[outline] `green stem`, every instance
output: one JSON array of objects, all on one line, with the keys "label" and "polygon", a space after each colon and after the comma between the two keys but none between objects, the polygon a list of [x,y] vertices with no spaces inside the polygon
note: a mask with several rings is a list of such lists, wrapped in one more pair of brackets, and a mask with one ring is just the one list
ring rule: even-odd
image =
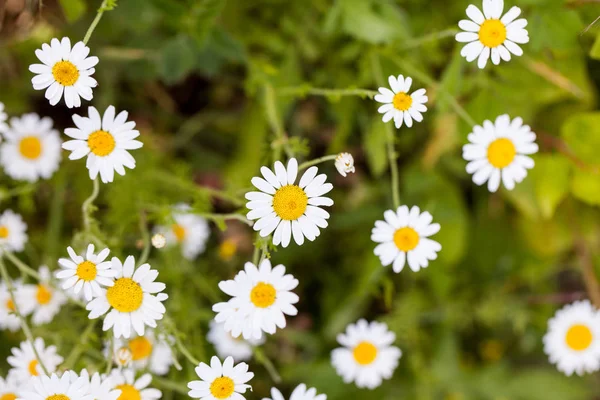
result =
[{"label": "green stem", "polygon": [[151,177],[156,180],[168,185],[174,186],[191,193],[199,193],[227,201],[236,206],[245,206],[245,201],[236,196],[220,190],[196,185],[186,180],[182,179],[177,176],[160,171],[152,171]]},{"label": "green stem", "polygon": [[418,38],[404,42],[400,50],[407,50],[418,47],[425,43],[435,41],[449,37],[453,37],[460,31],[454,28],[450,28],[439,32],[434,32]]},{"label": "green stem", "polygon": [[159,387],[179,393],[187,396],[189,389],[185,385],[163,378],[164,377],[153,376],[152,381]]},{"label": "green stem", "polygon": [[99,9],[95,18],[85,34],[83,41],[83,43],[87,45],[88,42],[91,37],[91,36],[101,19],[104,13],[107,9],[108,0],[103,0],[103,1]]},{"label": "green stem", "polygon": [[0,201],[7,200],[13,197],[18,196],[24,194],[28,194],[34,192],[37,186],[37,183],[30,183],[8,190],[7,192],[1,193],[0,194]]},{"label": "green stem", "polygon": [[373,90],[357,88],[355,89],[339,89],[319,88],[315,88],[308,86],[297,86],[295,87],[285,87],[277,89],[277,95],[282,96],[304,97],[310,95],[330,97],[349,96],[356,96],[373,98],[378,92]]},{"label": "green stem", "polygon": [[277,114],[276,97],[274,89],[271,84],[266,84],[264,88],[264,104],[268,121],[271,128],[275,134],[277,140],[272,143],[272,146],[276,146],[274,149],[274,155],[277,161],[281,158],[281,153],[280,149],[282,146],[289,158],[293,157],[293,153],[288,145],[288,139],[286,134]]},{"label": "green stem", "polygon": [[280,383],[282,380],[274,365],[268,357],[264,353],[260,347],[254,347],[254,356],[257,362],[264,366],[267,371],[275,383]]},{"label": "green stem", "polygon": [[228,220],[237,220],[243,222],[249,226],[253,226],[253,222],[249,220],[244,216],[240,214],[234,213],[226,214],[204,213],[198,213],[196,214],[210,220],[218,222]]},{"label": "green stem", "polygon": [[41,280],[39,273],[29,266],[16,257],[13,253],[7,250],[3,250],[5,255],[22,273],[30,276],[39,281]]},{"label": "green stem", "polygon": [[97,320],[89,320],[88,325],[83,333],[80,337],[77,345],[75,346],[67,357],[65,362],[62,367],[63,369],[68,370],[72,368],[79,357],[83,352],[88,343],[88,337],[92,332],[96,324]]},{"label": "green stem", "polygon": [[114,334],[111,329],[109,332],[110,337],[109,340],[109,345],[108,350],[109,348],[107,359],[107,363],[105,373],[107,375],[109,374],[111,370],[113,365],[114,351]]},{"label": "green stem", "polygon": [[84,231],[86,234],[90,232],[92,220],[93,206],[94,201],[95,201],[99,194],[100,187],[99,183],[99,179],[96,177],[93,182],[93,190],[91,195],[86,199],[82,205],[83,222],[84,226]]},{"label": "green stem", "polygon": [[45,375],[49,375],[47,370],[34,344],[34,339],[31,331],[28,325],[26,320],[20,312],[18,304],[14,292],[14,287],[5,266],[4,261],[0,256],[0,273],[3,279],[6,283],[10,296],[14,306],[14,311],[21,323],[22,328],[26,337],[32,348],[35,356],[41,368]]},{"label": "green stem", "polygon": [[151,241],[150,236],[147,225],[146,216],[142,211],[140,218],[140,229],[142,236],[142,240],[144,244],[143,250],[138,260],[138,266],[145,264],[148,259],[150,253],[151,247]]},{"label": "green stem", "polygon": [[255,245],[253,255],[253,264],[257,266],[259,265],[259,261],[261,256],[260,249],[260,247]]},{"label": "green stem", "polygon": [[336,155],[329,155],[325,156],[309,161],[303,163],[299,165],[298,169],[301,170],[308,168],[314,165],[328,161],[333,161],[337,158],[338,154],[334,154]]}]

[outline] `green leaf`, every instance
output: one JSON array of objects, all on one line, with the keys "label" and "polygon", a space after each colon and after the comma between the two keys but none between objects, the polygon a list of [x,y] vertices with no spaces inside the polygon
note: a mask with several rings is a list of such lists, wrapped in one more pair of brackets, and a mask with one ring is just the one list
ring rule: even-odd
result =
[{"label": "green leaf", "polygon": [[596,173],[579,169],[575,169],[574,177],[571,183],[571,191],[576,198],[591,205],[600,205],[600,175]]},{"label": "green leaf", "polygon": [[590,51],[590,57],[594,59],[599,59],[600,61],[600,32],[599,32],[592,47]]},{"label": "green leaf", "polygon": [[76,21],[86,12],[87,8],[85,1],[81,0],[60,0],[61,5],[66,18],[69,23],[72,23]]},{"label": "green leaf", "polygon": [[385,43],[389,43],[399,38],[408,36],[406,32],[403,28],[406,24],[402,13],[399,8],[391,4],[380,3],[367,0],[347,0],[341,2],[343,21],[343,28],[346,33],[358,39],[374,44]]},{"label": "green leaf", "polygon": [[569,178],[571,165],[568,159],[561,155],[541,155],[535,158],[535,167],[531,172],[531,179],[534,185],[534,189],[536,198],[542,217],[548,219],[553,217],[556,208],[565,197],[569,190]]},{"label": "green leaf", "polygon": [[171,84],[178,82],[182,79],[194,68],[195,62],[195,54],[198,50],[194,42],[188,36],[180,35],[167,42],[160,52],[160,56],[157,61],[157,68],[160,76],[166,83]]},{"label": "green leaf", "polygon": [[600,159],[598,156],[598,149],[600,149],[600,112],[576,113],[564,123],[561,130],[561,135],[569,147],[575,154],[580,159],[587,164],[594,165],[600,165]]}]

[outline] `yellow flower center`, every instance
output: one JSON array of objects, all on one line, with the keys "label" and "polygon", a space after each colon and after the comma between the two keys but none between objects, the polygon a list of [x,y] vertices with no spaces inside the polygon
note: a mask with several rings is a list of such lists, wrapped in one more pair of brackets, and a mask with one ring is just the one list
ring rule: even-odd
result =
[{"label": "yellow flower center", "polygon": [[29,363],[28,368],[28,372],[33,376],[38,376],[39,374],[37,370],[38,362],[37,360],[33,360]]},{"label": "yellow flower center", "polygon": [[0,400],[16,400],[17,398],[16,394],[10,393],[6,393],[0,396]]},{"label": "yellow flower center", "polygon": [[302,188],[296,185],[287,185],[278,189],[275,194],[273,200],[273,207],[277,215],[284,220],[296,220],[301,216],[302,216],[306,209],[308,204],[308,197]]},{"label": "yellow flower center", "polygon": [[77,68],[74,64],[69,61],[59,61],[53,66],[52,71],[53,76],[55,80],[59,83],[64,86],[70,86],[74,85],[77,81],[79,77],[79,72]]},{"label": "yellow flower center", "polygon": [[179,242],[183,241],[186,235],[186,231],[185,228],[178,224],[173,224],[172,227],[172,231],[176,238]]},{"label": "yellow flower center", "polygon": [[393,99],[393,105],[395,109],[402,111],[407,111],[411,106],[413,102],[412,97],[406,93],[404,92],[400,92],[396,94],[395,95]]},{"label": "yellow flower center", "polygon": [[122,384],[124,385],[119,385],[114,389],[121,390],[121,393],[117,400],[140,400],[142,399],[141,394],[134,386],[127,384]]},{"label": "yellow flower center", "polygon": [[233,380],[231,378],[223,376],[215,379],[212,383],[210,387],[210,391],[213,396],[218,399],[225,399],[229,397],[233,394],[235,385]]},{"label": "yellow flower center", "polygon": [[11,298],[6,301],[6,308],[11,311],[14,312],[16,311],[15,305]]},{"label": "yellow flower center", "polygon": [[22,156],[29,159],[33,160],[37,159],[40,155],[42,151],[42,146],[41,142],[38,137],[32,136],[28,136],[20,140],[19,146],[19,150]]},{"label": "yellow flower center", "polygon": [[46,398],[46,400],[70,400],[70,397],[67,396],[63,394],[55,394]]},{"label": "yellow flower center", "polygon": [[51,300],[53,295],[51,290],[46,286],[42,284],[39,284],[37,288],[36,298],[38,302],[40,305],[44,305],[48,304]]},{"label": "yellow flower center", "polygon": [[490,144],[487,151],[487,157],[489,162],[495,167],[500,169],[506,167],[511,164],[514,159],[516,155],[516,149],[512,141],[506,138],[497,139]]},{"label": "yellow flower center", "polygon": [[116,143],[113,135],[108,132],[102,130],[98,130],[90,134],[88,138],[88,145],[92,153],[98,156],[103,157],[111,154],[115,147]]},{"label": "yellow flower center", "polygon": [[418,245],[419,241],[419,236],[417,232],[412,228],[408,227],[404,227],[395,231],[393,238],[394,242],[399,250],[406,252],[414,249]]},{"label": "yellow flower center", "polygon": [[152,343],[145,337],[139,337],[129,341],[129,348],[132,354],[132,359],[135,361],[148,358],[152,354],[153,347]]},{"label": "yellow flower center", "polygon": [[226,239],[220,244],[219,249],[219,257],[223,260],[228,261],[232,259],[232,258],[235,254],[237,250],[237,245],[235,241],[231,239]]},{"label": "yellow flower center", "polygon": [[257,307],[262,308],[266,308],[270,306],[275,302],[276,298],[276,290],[271,284],[260,282],[252,289],[250,296],[252,303]]},{"label": "yellow flower center", "polygon": [[578,324],[571,326],[567,332],[565,340],[569,348],[576,351],[582,351],[588,348],[591,344],[593,339],[593,335],[591,331],[587,326]]},{"label": "yellow flower center", "polygon": [[358,364],[362,365],[366,365],[370,364],[375,360],[377,356],[378,350],[376,346],[369,342],[363,341],[356,346],[353,351],[354,358]]},{"label": "yellow flower center", "polygon": [[76,274],[79,278],[85,281],[92,281],[96,278],[97,274],[97,269],[95,264],[89,261],[85,261],[81,263],[77,266]]},{"label": "yellow flower center", "polygon": [[5,226],[0,226],[0,239],[6,239],[9,235],[9,229]]},{"label": "yellow flower center", "polygon": [[113,286],[108,288],[106,293],[107,299],[110,305],[119,312],[128,313],[135,311],[142,305],[143,297],[143,292],[141,286],[130,278],[120,278],[115,281]]},{"label": "yellow flower center", "polygon": [[507,33],[506,27],[500,20],[496,19],[488,19],[480,26],[479,35],[479,39],[481,43],[485,46],[490,48],[494,48],[500,45],[505,41]]}]

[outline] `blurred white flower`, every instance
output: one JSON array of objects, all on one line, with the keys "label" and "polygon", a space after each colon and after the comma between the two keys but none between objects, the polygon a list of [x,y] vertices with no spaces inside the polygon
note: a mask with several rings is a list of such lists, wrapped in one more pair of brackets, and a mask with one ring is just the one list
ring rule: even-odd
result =
[{"label": "blurred white flower", "polygon": [[[289,400],[326,400],[327,396],[324,394],[317,395],[316,389],[314,388],[307,389],[307,387],[305,384],[301,384],[295,388],[290,397]],[[275,388],[271,388],[271,398],[263,398],[263,400],[285,400],[285,399],[279,390]]]},{"label": "blurred white flower", "polygon": [[39,269],[40,280],[37,285],[26,284],[17,294],[17,300],[22,315],[27,315],[32,314],[32,324],[37,325],[47,324],[52,321],[55,316],[60,312],[61,308],[67,301],[67,297],[62,291],[55,288],[51,281],[51,274],[47,266],[41,266]]},{"label": "blurred white flower", "polygon": [[170,226],[157,226],[156,231],[164,236],[163,238],[168,246],[180,245],[182,254],[186,259],[191,260],[195,259],[199,254],[203,253],[206,247],[206,243],[210,235],[210,229],[207,221],[202,217],[190,211],[191,207],[186,204],[177,204],[173,209],[172,216],[174,223]]},{"label": "blurred white flower", "polygon": [[335,166],[338,172],[344,177],[346,177],[348,173],[355,173],[354,160],[351,154],[345,152],[343,153],[339,153],[335,160]]},{"label": "blurred white flower", "polygon": [[0,253],[1,255],[4,249],[11,251],[22,251],[28,239],[27,230],[27,226],[20,215],[15,213],[11,210],[5,210],[0,216]]},{"label": "blurred white flower", "polygon": [[147,369],[154,374],[159,375],[166,375],[169,371],[170,367],[173,363],[173,355],[170,347],[168,341],[172,342],[173,338],[166,337],[163,335],[157,335],[153,329],[146,329],[144,336],[136,336],[127,340],[121,339],[115,339],[113,345],[113,350],[115,355],[115,359],[120,366],[128,366],[136,370]]},{"label": "blurred white flower", "polygon": [[122,392],[113,388],[111,377],[102,375],[97,372],[90,376],[87,370],[83,369],[79,375],[74,371],[66,371],[65,374],[69,373],[71,382],[74,383],[81,380],[88,388],[87,394],[91,396],[91,400],[117,400]]},{"label": "blurred white flower", "polygon": [[207,341],[213,344],[217,354],[220,358],[224,358],[230,356],[239,361],[245,361],[251,359],[253,354],[253,347],[263,344],[266,341],[264,336],[260,339],[255,339],[251,338],[247,340],[240,337],[234,338],[230,333],[226,331],[223,323],[218,323],[214,320],[210,322],[209,331],[207,335]]},{"label": "blurred white flower", "polygon": [[196,373],[201,380],[192,381],[188,383],[189,392],[188,395],[193,398],[204,400],[241,400],[246,398],[240,394],[242,394],[252,387],[246,383],[254,377],[253,372],[248,372],[248,365],[243,362],[234,366],[234,361],[232,357],[227,357],[223,363],[214,355],[211,360],[210,366],[204,363],[200,363],[195,369]]},{"label": "blurred white flower", "polygon": [[[29,382],[30,378],[42,375],[44,373],[41,367],[30,342],[21,342],[20,347],[11,349],[12,355],[7,358],[8,364],[12,367],[9,371],[9,378],[15,379],[19,384],[23,384]],[[36,338],[33,344],[44,366],[49,374],[55,372],[58,366],[63,362],[63,358],[58,354],[54,345],[46,347],[42,338]]]},{"label": "blurred white flower", "polygon": [[[20,329],[20,321],[17,315],[15,314],[16,308],[7,286],[5,282],[0,282],[0,329],[7,329],[14,332]],[[22,308],[19,303],[19,297],[17,294],[22,290],[23,286],[20,281],[15,280],[12,284],[14,289],[15,297],[18,303],[16,306],[20,309]],[[0,395],[0,400],[2,399]]]},{"label": "blurred white flower", "polygon": [[135,376],[135,372],[131,369],[114,369],[109,376],[114,389],[122,391],[119,399],[128,400],[157,400],[162,398],[162,392],[157,389],[148,387],[152,381],[152,374],[145,374],[136,379]]},{"label": "blurred white flower", "polygon": [[49,45],[44,43],[41,48],[35,51],[36,56],[43,64],[31,64],[29,70],[37,75],[32,79],[33,89],[38,90],[45,90],[45,97],[49,100],[51,105],[56,105],[64,95],[66,105],[70,108],[81,106],[81,98],[90,101],[93,97],[92,88],[97,86],[96,80],[91,77],[95,71],[94,66],[100,61],[96,56],[88,57],[90,50],[83,42],[78,42],[71,48],[70,38],[65,37],[60,41],[54,37]]},{"label": "blurred white flower", "polygon": [[[1,102],[0,103],[0,133],[4,133],[8,128],[8,126],[6,123],[8,117],[4,110],[5,109],[5,105]],[[0,143],[1,141],[1,136],[0,138]]]},{"label": "blurred white flower", "polygon": [[428,100],[426,93],[426,89],[420,89],[410,94],[409,93],[412,83],[412,78],[400,75],[396,78],[395,76],[389,76],[388,80],[391,90],[383,87],[379,87],[379,94],[375,95],[374,100],[385,104],[379,107],[378,112],[383,114],[382,120],[387,123],[393,119],[395,124],[396,128],[400,128],[403,123],[410,128],[413,124],[413,120],[420,122],[424,119],[422,114],[428,110],[425,104]]}]

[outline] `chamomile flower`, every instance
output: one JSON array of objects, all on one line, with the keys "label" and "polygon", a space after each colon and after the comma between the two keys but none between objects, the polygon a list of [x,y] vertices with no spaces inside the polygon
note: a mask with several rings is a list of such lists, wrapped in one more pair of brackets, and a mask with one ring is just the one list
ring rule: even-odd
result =
[{"label": "chamomile flower", "polygon": [[511,190],[527,176],[527,169],[534,168],[534,161],[527,155],[536,154],[539,148],[535,142],[536,136],[527,125],[523,125],[523,120],[518,117],[512,120],[507,114],[497,117],[494,123],[488,120],[484,121],[483,126],[475,126],[472,133],[468,135],[469,144],[463,145],[463,158],[469,162],[466,167],[466,171],[473,176],[473,182],[480,186],[487,181],[488,190],[493,193],[499,188],[501,180],[506,189]]},{"label": "chamomile flower", "polygon": [[8,117],[4,110],[5,108],[4,104],[1,101],[0,104],[0,133],[1,133],[5,132],[8,128],[8,126],[6,123],[6,121]]},{"label": "chamomile flower", "polygon": [[121,390],[114,389],[110,376],[106,377],[101,376],[98,372],[94,373],[91,377],[86,369],[83,369],[79,375],[73,371],[68,371],[70,374],[72,383],[82,380],[88,388],[88,394],[91,395],[91,400],[117,400],[121,394]]},{"label": "chamomile flower", "polygon": [[96,56],[88,57],[90,50],[83,42],[77,42],[72,48],[69,38],[65,37],[60,42],[57,38],[52,39],[50,45],[44,43],[41,48],[34,52],[42,64],[31,64],[29,70],[37,75],[31,79],[35,90],[45,90],[45,97],[49,100],[51,105],[56,105],[64,95],[66,105],[70,108],[81,106],[81,98],[90,101],[93,97],[92,88],[97,86],[96,80],[91,77],[95,71],[94,66],[100,61]]},{"label": "chamomile flower", "polygon": [[344,177],[346,177],[348,173],[355,173],[354,160],[350,153],[339,153],[335,160],[335,166],[338,172]]},{"label": "chamomile flower", "polygon": [[110,375],[110,379],[114,390],[121,390],[120,400],[131,400],[135,399],[144,400],[156,400],[162,398],[162,392],[157,389],[147,387],[152,383],[152,378],[151,374],[145,374],[136,379],[135,376],[135,372],[131,369],[113,369]]},{"label": "chamomile flower", "polygon": [[41,266],[38,272],[40,276],[40,282],[36,285],[25,285],[17,294],[17,299],[20,310],[23,315],[27,315],[32,314],[32,321],[34,325],[40,325],[48,323],[52,321],[54,317],[60,310],[63,304],[67,303],[67,297],[63,292],[54,288],[51,282],[51,275],[49,269],[45,266]]},{"label": "chamomile flower", "polygon": [[59,259],[58,262],[62,269],[56,273],[56,277],[63,281],[62,288],[65,290],[71,289],[76,296],[83,290],[84,297],[87,301],[91,301],[94,295],[100,297],[103,293],[100,285],[105,286],[112,286],[114,282],[112,278],[116,275],[116,271],[111,268],[112,264],[110,260],[106,261],[110,251],[108,248],[103,249],[99,254],[94,253],[95,248],[93,244],[89,244],[84,255],[77,255],[71,247],[66,248],[70,259],[64,258]]},{"label": "chamomile flower", "polygon": [[332,184],[326,182],[326,174],[317,175],[318,168],[313,166],[304,173],[298,184],[295,184],[298,172],[298,164],[296,158],[291,158],[288,163],[287,168],[279,161],[275,162],[274,167],[275,173],[267,167],[262,167],[261,172],[264,178],[258,177],[252,178],[251,183],[261,191],[248,192],[245,197],[249,201],[246,206],[250,211],[246,217],[251,220],[257,220],[253,229],[260,232],[260,236],[265,237],[274,232],[273,239],[273,244],[285,247],[289,245],[292,235],[297,245],[303,245],[305,237],[313,242],[320,233],[319,228],[327,228],[330,214],[318,206],[333,206],[333,200],[322,196],[332,190]]},{"label": "chamomile flower", "polygon": [[399,348],[392,346],[395,339],[395,334],[388,330],[386,323],[373,322],[369,323],[362,318],[356,323],[348,326],[345,334],[339,334],[337,340],[343,346],[332,351],[332,363],[337,372],[343,379],[345,383],[355,382],[358,387],[373,389],[381,385],[383,379],[390,379],[397,366],[402,353]]},{"label": "chamomile flower", "polygon": [[[18,382],[23,383],[28,382],[31,377],[35,377],[44,374],[32,346],[30,342],[25,341],[21,343],[19,348],[11,348],[12,355],[7,358],[8,364],[12,367],[8,374]],[[63,358],[57,354],[56,349],[53,345],[46,347],[43,338],[36,338],[33,344],[46,370],[49,374],[55,372],[58,366],[63,362]]]},{"label": "chamomile flower", "polygon": [[227,302],[218,303],[213,306],[213,311],[218,312],[214,320],[219,323],[223,322],[225,330],[237,338],[241,335],[246,339],[262,339],[263,333],[274,334],[277,328],[283,329],[286,325],[285,315],[297,315],[297,309],[292,305],[299,301],[299,297],[291,291],[298,286],[298,280],[289,274],[285,275],[285,267],[281,264],[272,269],[270,261],[266,259],[260,265],[260,270],[253,263],[247,262],[244,269],[237,274],[233,280],[221,281],[218,287],[224,292],[233,297]]},{"label": "chamomile flower", "polygon": [[34,377],[28,385],[21,392],[19,396],[19,400],[94,400],[89,392],[89,383],[85,381],[85,378],[78,378],[72,381],[72,376],[68,371],[60,377],[54,373],[49,376]]},{"label": "chamomile flower", "polygon": [[18,394],[20,391],[21,386],[14,375],[9,375],[6,380],[0,377],[0,400],[14,400],[18,398]]},{"label": "chamomile flower", "polygon": [[[151,329],[146,329],[145,335],[133,337],[127,340],[121,339],[114,340],[113,348],[114,358],[119,366],[130,366],[134,369],[147,369],[154,374],[159,375],[164,375],[168,373],[171,365],[173,364],[173,355],[168,341],[172,341],[172,339],[163,335],[158,335]],[[121,349],[127,349],[129,353],[119,353]],[[123,357],[122,354],[130,354],[130,357]],[[121,364],[122,360],[125,363]]]},{"label": "chamomile flower", "polygon": [[116,338],[130,338],[132,329],[140,336],[145,335],[145,326],[156,328],[156,320],[161,320],[166,310],[162,302],[168,298],[167,294],[161,293],[165,288],[165,283],[155,282],[159,272],[152,269],[150,265],[146,263],[136,268],[134,256],[128,256],[124,264],[116,257],[112,257],[112,267],[117,273],[114,279],[114,284],[103,291],[103,295],[95,298],[87,304],[86,309],[90,311],[89,318],[94,319],[106,314],[103,324],[103,331],[113,328]]},{"label": "chamomile flower", "polygon": [[543,339],[545,352],[549,357],[551,363],[556,364],[558,370],[569,376],[575,373],[579,375],[600,371],[600,312],[591,305],[589,301],[585,300],[568,305],[556,312],[555,316],[548,321],[548,331]]},{"label": "chamomile flower", "polygon": [[5,210],[0,216],[0,253],[2,255],[3,249],[19,252],[23,250],[28,238],[26,231],[27,231],[27,226],[20,215],[15,213],[11,210]]},{"label": "chamomile flower", "polygon": [[203,218],[191,212],[191,207],[186,204],[179,204],[175,206],[172,214],[173,222],[170,226],[161,226],[157,228],[157,232],[162,233],[166,240],[167,246],[177,245],[181,246],[182,255],[189,260],[193,260],[205,250],[210,233],[208,222]]},{"label": "chamomile flower", "polygon": [[73,115],[73,120],[77,128],[66,128],[65,134],[74,139],[63,143],[62,148],[71,152],[68,159],[76,160],[87,156],[86,166],[89,171],[89,176],[93,181],[99,174],[103,183],[113,182],[115,170],[120,175],[125,175],[125,168],[134,169],[136,165],[135,159],[131,155],[128,150],[140,149],[143,145],[139,140],[133,140],[141,134],[135,128],[135,122],[131,121],[127,122],[128,113],[124,110],[115,116],[115,107],[109,105],[102,118],[96,108],[88,107],[88,117],[82,117],[78,115]]},{"label": "chamomile flower", "polygon": [[526,28],[527,20],[523,18],[516,19],[522,13],[519,7],[513,6],[506,14],[502,15],[504,7],[504,0],[483,0],[483,12],[474,5],[469,5],[465,12],[470,20],[461,20],[458,25],[463,31],[456,35],[456,41],[467,43],[461,50],[461,54],[469,63],[478,58],[477,65],[482,70],[491,56],[492,63],[498,65],[501,60],[507,61],[511,60],[511,53],[519,57],[524,53],[519,45],[530,42]]},{"label": "chamomile flower", "polygon": [[400,75],[396,78],[395,76],[389,76],[388,80],[391,90],[380,86],[379,93],[373,98],[378,102],[384,104],[377,109],[379,113],[383,114],[382,120],[386,123],[393,119],[396,127],[399,129],[403,123],[410,128],[413,124],[413,120],[420,122],[424,119],[422,114],[428,110],[425,104],[428,100],[426,93],[426,89],[421,88],[409,94],[410,89],[412,85],[412,78]]},{"label": "chamomile flower", "polygon": [[[15,304],[11,296],[7,286],[4,282],[0,282],[0,329],[7,329],[13,332],[20,329],[20,321],[15,313],[16,309]],[[13,281],[13,285],[15,293],[15,299],[19,298],[16,294],[22,290],[22,284],[18,281]]]},{"label": "chamomile flower", "polygon": [[[318,396],[315,388],[306,389],[308,388],[305,384],[301,384],[295,388],[290,397],[289,400],[326,400],[328,397],[324,394],[319,394]],[[263,400],[285,400],[285,399],[279,390],[275,388],[271,388],[271,398],[263,398]]]},{"label": "chamomile flower", "polygon": [[214,345],[217,355],[221,358],[229,357],[230,356],[239,361],[245,361],[251,359],[253,354],[253,347],[261,345],[265,342],[265,338],[257,339],[251,338],[247,340],[240,337],[234,338],[230,333],[226,331],[223,323],[218,323],[214,320],[210,322],[209,331],[207,335],[207,341]]},{"label": "chamomile flower", "polygon": [[383,266],[387,266],[393,263],[393,271],[399,274],[407,261],[410,269],[416,272],[428,266],[430,260],[435,260],[442,247],[439,243],[428,238],[440,230],[440,225],[432,222],[433,218],[429,212],[421,213],[419,207],[414,206],[410,209],[406,206],[400,206],[396,212],[390,210],[384,211],[384,221],[376,221],[370,239],[379,244],[375,247],[374,254],[379,257]]},{"label": "chamomile flower", "polygon": [[227,357],[223,363],[214,355],[211,360],[210,366],[204,363],[200,363],[195,369],[196,373],[201,380],[192,381],[188,383],[189,392],[188,395],[193,398],[204,400],[242,400],[246,398],[242,394],[252,387],[246,383],[254,377],[253,372],[248,372],[248,365],[243,362],[234,366],[234,361],[232,357]]},{"label": "chamomile flower", "polygon": [[15,117],[11,119],[9,128],[4,133],[6,140],[0,147],[0,161],[7,175],[16,180],[34,182],[41,178],[49,179],[58,168],[61,158],[61,140],[58,132],[52,128],[53,124],[52,120],[47,117],[41,118],[35,113],[24,114],[20,119]]}]

